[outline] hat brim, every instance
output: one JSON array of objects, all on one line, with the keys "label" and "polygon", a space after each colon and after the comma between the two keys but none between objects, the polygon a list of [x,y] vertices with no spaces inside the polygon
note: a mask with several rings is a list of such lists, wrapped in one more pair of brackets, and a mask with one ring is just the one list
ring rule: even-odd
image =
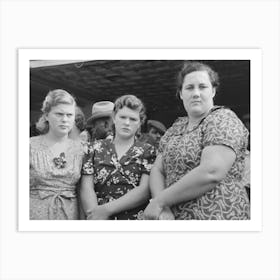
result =
[{"label": "hat brim", "polygon": [[166,128],[165,130],[161,127],[156,124],[152,123],[147,124],[150,126],[148,127],[152,127],[156,129],[160,132],[164,134],[166,132]]},{"label": "hat brim", "polygon": [[167,131],[166,130],[162,130],[162,129],[154,125],[152,125],[150,126],[156,129],[163,134]]},{"label": "hat brim", "polygon": [[93,115],[89,118],[88,117],[87,123],[90,123],[97,119],[104,117],[110,117],[112,116],[112,112],[110,111],[106,111],[108,112],[99,112]]}]

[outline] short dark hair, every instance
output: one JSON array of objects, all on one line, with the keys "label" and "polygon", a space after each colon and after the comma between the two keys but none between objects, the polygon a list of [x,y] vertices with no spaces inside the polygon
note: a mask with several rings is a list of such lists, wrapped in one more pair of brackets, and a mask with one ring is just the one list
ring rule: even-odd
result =
[{"label": "short dark hair", "polygon": [[210,66],[204,63],[197,61],[184,61],[183,65],[180,71],[177,76],[177,93],[178,97],[181,91],[185,76],[193,72],[198,71],[205,71],[208,73],[210,81],[212,85],[216,90],[217,91],[219,87],[220,83],[219,81],[219,77],[218,73],[213,70]]},{"label": "short dark hair", "polygon": [[128,107],[129,109],[138,111],[139,113],[140,121],[142,125],[145,122],[146,118],[146,111],[145,107],[143,103],[140,99],[133,95],[124,95],[116,99],[113,111],[114,115],[115,114],[121,109],[124,107]]}]

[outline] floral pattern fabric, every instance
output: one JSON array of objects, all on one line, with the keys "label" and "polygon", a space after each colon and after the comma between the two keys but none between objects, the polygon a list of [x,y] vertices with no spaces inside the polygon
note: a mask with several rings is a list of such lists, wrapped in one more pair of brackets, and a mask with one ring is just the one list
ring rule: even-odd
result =
[{"label": "floral pattern fabric", "polygon": [[225,178],[217,186],[200,197],[186,202],[175,205],[172,209],[176,219],[221,220],[230,220],[232,219],[241,220],[250,218],[250,210],[249,201],[244,186],[240,185],[244,168],[244,162],[248,138],[248,131],[232,110],[222,107],[215,106],[209,113],[198,125],[191,130],[187,130],[188,117],[179,118],[167,131],[161,140],[159,150],[163,158],[163,165],[165,173],[167,187],[172,185],[186,174],[199,165],[201,157],[202,151],[205,147],[213,145],[224,145],[229,147],[236,153],[236,160]]},{"label": "floral pattern fabric", "polygon": [[43,136],[30,137],[30,219],[41,220],[53,220],[68,219],[70,220],[79,219],[78,202],[77,198],[76,187],[81,175],[82,161],[84,153],[83,148],[80,141],[73,141],[67,150],[64,155],[65,164],[58,166],[50,150],[43,140]]},{"label": "floral pattern fabric", "polygon": [[[98,140],[88,146],[88,150],[84,162],[82,170],[83,175],[94,175],[94,186],[99,206],[110,201],[115,200],[126,194],[131,190],[138,187],[142,174],[149,174],[155,158],[155,150],[151,145],[137,141],[134,144],[121,159],[118,159],[116,151],[112,139],[107,139],[103,140]],[[120,219],[124,220],[139,219],[143,219],[143,211],[147,205],[148,201],[140,206],[133,209],[121,212],[109,218],[114,219]]]}]

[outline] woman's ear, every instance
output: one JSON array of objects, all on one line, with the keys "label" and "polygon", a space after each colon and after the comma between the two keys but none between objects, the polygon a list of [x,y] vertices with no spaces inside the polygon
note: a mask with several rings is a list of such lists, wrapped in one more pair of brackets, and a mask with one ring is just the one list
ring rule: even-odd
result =
[{"label": "woman's ear", "polygon": [[181,89],[178,93],[179,98],[182,100],[183,100],[182,95],[182,91]]},{"label": "woman's ear", "polygon": [[212,98],[214,98],[216,94],[216,88],[213,88],[212,91]]}]

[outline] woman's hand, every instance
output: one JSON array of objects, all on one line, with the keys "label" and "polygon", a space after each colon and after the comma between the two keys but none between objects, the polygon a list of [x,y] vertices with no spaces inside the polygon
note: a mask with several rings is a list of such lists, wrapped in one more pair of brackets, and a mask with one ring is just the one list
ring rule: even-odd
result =
[{"label": "woman's hand", "polygon": [[147,220],[155,220],[159,219],[161,212],[162,214],[163,208],[156,199],[151,199],[150,202],[144,211],[144,219]]},{"label": "woman's hand", "polygon": [[159,219],[160,220],[175,220],[175,217],[172,211],[169,207],[164,207],[164,208],[160,214]]},{"label": "woman's hand", "polygon": [[101,206],[97,206],[91,210],[90,214],[87,215],[87,220],[108,220],[111,214],[108,210],[106,206],[104,205],[99,205]]}]

